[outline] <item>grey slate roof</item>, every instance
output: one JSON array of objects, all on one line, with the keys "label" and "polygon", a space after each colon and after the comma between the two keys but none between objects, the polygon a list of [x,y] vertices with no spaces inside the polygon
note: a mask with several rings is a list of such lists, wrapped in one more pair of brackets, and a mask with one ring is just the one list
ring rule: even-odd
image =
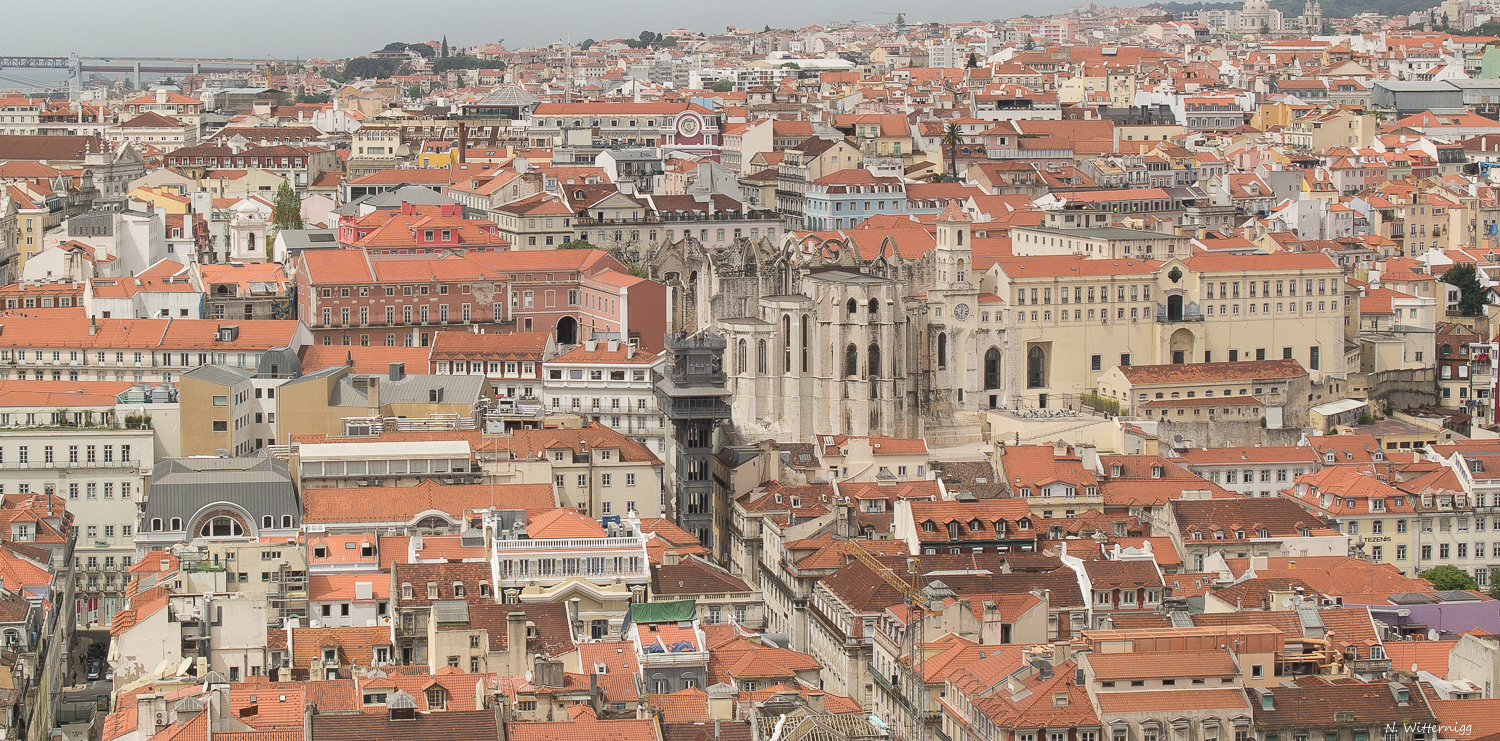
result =
[{"label": "grey slate roof", "polygon": [[190,377],[210,383],[228,387],[241,383],[254,377],[254,372],[245,369],[224,365],[203,365],[183,373],[182,377]]},{"label": "grey slate roof", "polygon": [[238,508],[249,515],[250,535],[257,533],[263,517],[270,516],[279,527],[283,516],[291,516],[294,528],[300,526],[301,505],[286,464],[271,458],[180,458],[163,460],[153,468],[150,492],[145,504],[141,528],[142,532],[154,532],[151,527],[152,519],[161,519],[163,531],[170,530],[171,518],[180,518],[186,531],[192,532],[199,524],[197,518],[213,510]]}]

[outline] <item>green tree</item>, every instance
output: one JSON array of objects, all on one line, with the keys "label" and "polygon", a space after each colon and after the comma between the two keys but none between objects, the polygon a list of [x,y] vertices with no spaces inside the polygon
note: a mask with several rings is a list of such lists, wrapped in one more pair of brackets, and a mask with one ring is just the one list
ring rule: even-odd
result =
[{"label": "green tree", "polygon": [[1487,593],[1491,598],[1500,600],[1500,581],[1493,581]]},{"label": "green tree", "polygon": [[958,146],[963,142],[962,131],[958,123],[948,123],[939,142],[946,150],[949,156],[949,178],[954,181],[958,180],[956,162]]},{"label": "green tree", "polygon": [[421,85],[417,84],[413,84],[408,88],[407,93],[408,97],[414,99],[421,98],[423,95],[423,91]]},{"label": "green tree", "polygon": [[309,93],[303,88],[301,88],[293,101],[298,104],[317,103],[328,103],[330,99],[329,93]]},{"label": "green tree", "polygon": [[970,69],[974,69],[979,67],[977,56],[973,51],[968,55],[967,66]]},{"label": "green tree", "polygon": [[297,230],[304,228],[302,217],[300,212],[301,204],[301,199],[288,182],[283,181],[278,189],[275,199],[271,221],[277,231],[292,229]]},{"label": "green tree", "polygon": [[582,41],[579,45],[580,50],[586,51],[593,46],[597,42],[593,39],[589,38]]},{"label": "green tree", "polygon": [[724,93],[725,92],[730,92],[734,89],[735,83],[733,80],[726,79],[722,79],[713,83],[710,89],[714,92]]},{"label": "green tree", "polygon": [[384,46],[380,51],[387,52],[400,52],[405,51],[408,45],[404,42],[391,42]]},{"label": "green tree", "polygon": [[408,45],[407,49],[413,51],[426,58],[431,58],[436,56],[436,52],[431,45],[424,43],[413,44]]},{"label": "green tree", "polygon": [[449,48],[447,40],[445,35],[444,35],[441,42],[441,57],[445,58],[449,57]]},{"label": "green tree", "polygon": [[382,79],[391,77],[396,71],[400,65],[397,59],[380,59],[368,57],[357,57],[347,61],[342,74],[337,77],[343,81],[362,79]]},{"label": "green tree", "polygon": [[1460,291],[1459,312],[1465,316],[1479,316],[1483,314],[1486,306],[1485,293],[1479,282],[1476,267],[1470,263],[1459,263],[1448,269],[1443,276],[1443,282],[1458,287]]},{"label": "green tree", "polygon": [[1467,590],[1477,590],[1478,586],[1476,582],[1470,575],[1458,568],[1450,565],[1442,565],[1423,572],[1419,575],[1430,582],[1435,589],[1442,591]]},{"label": "green tree", "polygon": [[505,64],[498,62],[489,62],[471,56],[459,55],[436,60],[432,66],[433,73],[437,74],[456,69],[483,69],[492,68],[503,69]]},{"label": "green tree", "polygon": [[596,246],[583,239],[575,239],[558,246],[557,249],[562,250],[585,249],[597,249]]}]

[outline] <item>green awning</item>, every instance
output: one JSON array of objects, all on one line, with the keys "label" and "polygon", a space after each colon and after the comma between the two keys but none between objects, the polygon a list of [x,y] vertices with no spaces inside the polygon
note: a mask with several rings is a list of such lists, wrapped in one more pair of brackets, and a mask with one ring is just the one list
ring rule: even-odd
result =
[{"label": "green awning", "polygon": [[652,623],[690,622],[696,618],[696,605],[694,600],[680,600],[668,602],[631,603],[626,618],[627,623],[647,624]]}]

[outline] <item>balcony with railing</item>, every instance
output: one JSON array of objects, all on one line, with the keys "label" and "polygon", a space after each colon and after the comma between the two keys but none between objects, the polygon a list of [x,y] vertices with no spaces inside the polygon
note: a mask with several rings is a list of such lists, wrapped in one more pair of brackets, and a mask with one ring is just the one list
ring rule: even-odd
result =
[{"label": "balcony with railing", "polygon": [[628,552],[632,555],[639,555],[639,551],[644,548],[644,538],[637,536],[624,537],[549,539],[494,539],[493,544],[494,551],[498,554],[509,553],[525,553],[543,551],[555,551],[562,552],[582,550],[618,550]]},{"label": "balcony with railing", "polygon": [[657,225],[683,223],[779,220],[780,216],[777,212],[762,210],[733,211],[657,212],[649,212],[644,216],[633,218],[602,218],[586,216],[578,216],[574,222],[577,227],[601,227],[638,224]]},{"label": "balcony with railing", "polygon": [[1191,323],[1204,321],[1204,317],[1199,306],[1196,302],[1179,303],[1174,301],[1167,304],[1157,303],[1155,320],[1159,323]]}]

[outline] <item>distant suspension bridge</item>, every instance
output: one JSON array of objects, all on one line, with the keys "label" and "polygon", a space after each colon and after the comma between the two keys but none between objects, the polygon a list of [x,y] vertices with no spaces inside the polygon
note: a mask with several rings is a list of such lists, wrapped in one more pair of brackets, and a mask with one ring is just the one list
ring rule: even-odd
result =
[{"label": "distant suspension bridge", "polygon": [[131,75],[132,85],[141,90],[142,74],[200,74],[206,69],[219,72],[260,70],[277,63],[294,64],[294,60],[219,58],[192,58],[90,57],[73,54],[65,57],[17,56],[0,56],[0,69],[39,70],[68,70],[67,81],[69,92],[75,95],[81,91],[85,72],[125,73]]}]

